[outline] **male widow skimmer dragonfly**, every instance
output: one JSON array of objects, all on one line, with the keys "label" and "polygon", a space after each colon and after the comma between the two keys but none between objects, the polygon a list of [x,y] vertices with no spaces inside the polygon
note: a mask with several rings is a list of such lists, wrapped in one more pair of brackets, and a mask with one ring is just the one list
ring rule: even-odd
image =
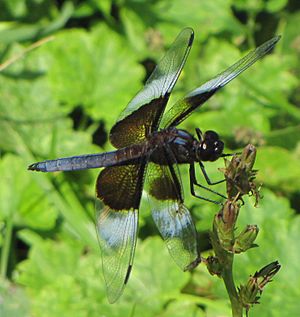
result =
[{"label": "male widow skimmer dragonfly", "polygon": [[143,88],[129,103],[110,132],[110,142],[118,149],[110,152],[62,158],[35,163],[29,166],[28,169],[42,172],[69,171],[105,167],[99,174],[96,184],[96,193],[98,203],[96,221],[97,231],[102,252],[103,271],[107,289],[108,299],[112,303],[118,299],[128,281],[132,267],[137,238],[138,215],[142,193],[144,187],[148,194],[154,220],[166,244],[170,254],[181,269],[186,270],[196,266],[200,261],[197,246],[196,231],[189,210],[185,207],[178,164],[190,164],[190,183],[191,193],[195,196],[194,186],[201,186],[196,179],[194,164],[199,163],[207,182],[211,183],[205,172],[203,162],[217,160],[222,154],[224,145],[215,132],[209,130],[203,134],[197,129],[197,139],[187,131],[175,127],[216,92],[244,71],[273,48],[280,38],[277,36],[266,42],[224,71],[178,101],[164,114],[169,97],[185,63],[194,39],[194,31],[190,28],[184,28],[156,67]]}]

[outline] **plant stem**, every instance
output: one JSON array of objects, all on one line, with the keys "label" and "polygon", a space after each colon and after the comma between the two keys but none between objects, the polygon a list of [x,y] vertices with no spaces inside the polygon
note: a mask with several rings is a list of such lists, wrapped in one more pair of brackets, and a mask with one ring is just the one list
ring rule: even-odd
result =
[{"label": "plant stem", "polygon": [[227,251],[222,248],[216,235],[212,232],[211,238],[213,249],[222,267],[221,276],[224,282],[231,304],[232,312],[232,317],[242,317],[243,313],[243,307],[240,301],[235,285],[233,277],[233,266],[234,254]]},{"label": "plant stem", "polygon": [[232,270],[233,264],[233,260],[234,256],[235,255],[227,253],[226,257],[222,273],[223,280],[229,296],[231,302],[232,312],[232,316],[235,317],[242,317],[243,313],[243,308],[240,302],[238,295],[233,278]]},{"label": "plant stem", "polygon": [[10,248],[11,240],[13,225],[13,217],[11,214],[7,219],[5,232],[3,245],[1,253],[1,260],[0,267],[1,273],[0,271],[1,277],[1,278],[5,279],[6,277],[8,264],[9,256],[9,252]]}]

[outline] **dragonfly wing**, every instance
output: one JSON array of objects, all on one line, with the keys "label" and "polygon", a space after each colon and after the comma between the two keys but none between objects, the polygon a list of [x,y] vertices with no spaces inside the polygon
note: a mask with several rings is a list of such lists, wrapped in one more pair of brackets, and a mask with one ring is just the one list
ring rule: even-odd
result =
[{"label": "dragonfly wing", "polygon": [[238,76],[273,48],[279,40],[280,36],[276,36],[250,52],[244,57],[215,77],[194,90],[182,99],[175,103],[165,114],[160,125],[163,127],[176,126],[192,113],[196,109],[202,105],[207,100],[217,91]]},{"label": "dragonfly wing", "polygon": [[120,116],[117,122],[112,128],[110,132],[110,140],[113,145],[118,148],[126,146],[143,141],[150,133],[156,130],[168,100],[170,94],[176,82],[185,63],[193,41],[194,35],[192,28],[185,28],[180,33],[164,56],[160,61],[147,81],[144,87],[129,103]]},{"label": "dragonfly wing", "polygon": [[167,165],[161,165],[150,162],[148,166],[146,182],[148,197],[152,211],[152,215],[161,235],[165,241],[170,254],[176,263],[183,271],[195,267],[200,261],[200,256],[197,247],[197,236],[194,224],[189,211],[183,202],[183,193],[179,173],[176,165],[169,166]]},{"label": "dragonfly wing", "polygon": [[98,176],[96,188],[97,199],[96,208],[96,224],[99,242],[102,253],[102,262],[104,277],[106,284],[108,300],[111,303],[115,302],[121,295],[130,275],[133,262],[136,243],[137,239],[138,221],[138,212],[142,191],[145,166],[145,162],[140,163],[142,164],[111,167],[104,168]]}]

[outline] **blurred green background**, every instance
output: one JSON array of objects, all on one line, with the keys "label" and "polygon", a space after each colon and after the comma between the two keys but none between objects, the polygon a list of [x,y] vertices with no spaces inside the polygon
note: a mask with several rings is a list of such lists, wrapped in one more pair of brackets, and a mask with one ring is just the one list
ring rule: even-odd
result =
[{"label": "blurred green background", "polygon": [[[249,275],[276,259],[282,264],[281,270],[262,295],[261,304],[254,307],[250,316],[295,316],[299,314],[300,281],[299,267],[300,209],[300,91],[299,87],[300,23],[299,1],[293,0],[201,0],[197,1],[187,0],[88,0],[84,1],[42,0],[0,0],[0,202],[0,316],[161,316],[230,316],[230,306],[222,281],[208,274],[203,264],[190,273],[182,273],[171,259],[152,221],[147,202],[143,199],[140,215],[140,231],[133,271],[122,298],[113,306],[107,303],[101,269],[101,260],[94,227],[94,187],[98,170],[67,173],[42,174],[26,171],[28,165],[39,160],[112,150],[107,138],[110,129],[121,111],[140,88],[153,67],[184,26],[192,26],[195,31],[195,41],[186,65],[173,93],[170,104],[224,69],[256,46],[278,33],[283,36],[274,51],[221,91],[180,126],[192,132],[197,127],[216,130],[224,140],[227,152],[234,152],[250,142],[258,146],[257,164],[258,181],[263,184],[263,199],[257,209],[253,207],[253,199],[246,200],[239,219],[239,230],[247,224],[257,224],[260,230],[257,241],[259,247],[237,256],[234,267],[237,284],[244,283]],[[185,195],[197,227],[203,255],[211,254],[208,233],[218,207],[192,198],[187,188]],[[18,59],[19,55],[34,42],[54,34],[54,39]],[[223,177],[218,169],[225,165],[220,161],[206,166],[213,181]],[[188,179],[187,170],[183,169],[182,177],[186,187]],[[220,185],[217,190],[224,193],[224,185]]]}]

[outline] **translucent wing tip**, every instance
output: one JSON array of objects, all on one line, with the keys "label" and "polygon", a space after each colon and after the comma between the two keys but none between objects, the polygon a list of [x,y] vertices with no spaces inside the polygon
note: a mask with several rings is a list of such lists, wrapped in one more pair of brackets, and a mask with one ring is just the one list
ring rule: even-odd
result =
[{"label": "translucent wing tip", "polygon": [[275,36],[271,39],[269,40],[272,41],[273,41],[275,45],[279,40],[280,40],[282,36],[281,35],[277,35]]},{"label": "translucent wing tip", "polygon": [[273,39],[277,42],[281,39],[282,36],[280,35],[276,35]]},{"label": "translucent wing tip", "polygon": [[116,294],[112,294],[108,288],[107,291],[107,299],[110,304],[113,304],[118,301],[118,300],[121,296],[123,292],[124,288],[123,288]]},{"label": "translucent wing tip", "polygon": [[278,35],[274,37],[267,41],[257,48],[257,51],[265,52],[265,53],[271,50],[277,43],[281,38],[281,35]]},{"label": "translucent wing tip", "polygon": [[178,36],[178,38],[181,34],[186,32],[190,34],[189,43],[188,41],[188,46],[192,46],[194,39],[194,32],[193,28],[189,27],[185,27],[180,33]]},{"label": "translucent wing tip", "polygon": [[113,287],[115,286],[113,284],[112,287],[107,284],[106,285],[106,290],[108,302],[111,304],[113,304],[118,301],[121,296],[123,293],[125,287],[129,279],[131,271],[132,271],[132,265],[130,264],[127,269],[126,274],[124,280],[124,282],[117,290]]}]

